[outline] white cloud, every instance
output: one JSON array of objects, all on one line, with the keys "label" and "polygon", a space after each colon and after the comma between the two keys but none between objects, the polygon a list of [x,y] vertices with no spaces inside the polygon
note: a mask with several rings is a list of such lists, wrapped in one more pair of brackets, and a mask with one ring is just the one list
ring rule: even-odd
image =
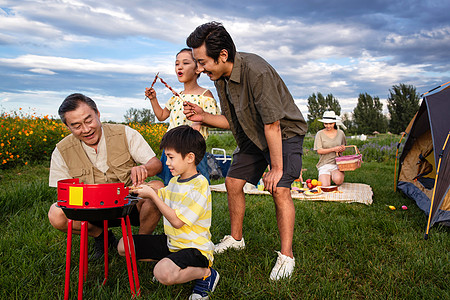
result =
[{"label": "white cloud", "polygon": [[56,73],[50,70],[46,69],[38,68],[33,68],[35,69],[31,69],[28,71],[35,73],[48,75],[52,75],[56,74]]},{"label": "white cloud", "polygon": [[[147,66],[134,63],[129,63],[125,61],[105,62],[101,62],[88,59],[75,59],[63,57],[28,55],[24,55],[16,58],[6,58],[0,59],[0,65],[4,65],[17,68],[31,68],[31,70],[47,70],[47,73],[55,71],[88,72],[89,73],[102,73],[106,72],[111,73],[142,74],[151,74],[157,72],[159,68],[156,66]],[[167,68],[166,65],[159,67],[165,69]]]}]

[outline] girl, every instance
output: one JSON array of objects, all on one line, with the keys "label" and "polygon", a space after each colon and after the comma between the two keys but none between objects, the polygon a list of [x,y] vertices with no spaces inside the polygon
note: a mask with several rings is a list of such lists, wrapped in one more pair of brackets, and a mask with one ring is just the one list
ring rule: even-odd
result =
[{"label": "girl", "polygon": [[[197,81],[200,74],[197,67],[197,63],[193,57],[192,50],[188,48],[184,48],[176,55],[175,70],[179,82],[184,83],[184,90],[179,93],[180,97],[172,96],[163,109],[158,102],[155,90],[152,88],[146,88],[145,95],[149,98],[155,115],[159,121],[164,121],[170,117],[168,131],[173,128],[182,125],[188,125],[199,131],[206,140],[208,136],[208,128],[197,122],[192,122],[187,119],[183,112],[183,102],[186,101],[197,104],[210,114],[219,114],[216,102],[211,92],[207,89],[200,87]],[[163,171],[158,176],[163,180],[165,185],[167,185],[172,176],[166,164],[166,158],[164,149],[161,158],[163,165]],[[202,161],[197,167],[198,171],[201,172],[209,181],[209,174],[207,164],[206,154]]]}]

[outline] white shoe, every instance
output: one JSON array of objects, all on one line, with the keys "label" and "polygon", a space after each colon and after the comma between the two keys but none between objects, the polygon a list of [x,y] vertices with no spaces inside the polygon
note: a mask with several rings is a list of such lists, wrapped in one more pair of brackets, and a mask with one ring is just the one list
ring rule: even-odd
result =
[{"label": "white shoe", "polygon": [[290,278],[294,270],[295,264],[295,258],[291,258],[285,255],[278,251],[275,251],[278,253],[278,257],[275,265],[271,272],[270,276],[270,280],[278,280],[284,278]]},{"label": "white shoe", "polygon": [[235,240],[231,235],[226,235],[220,242],[219,244],[215,245],[214,253],[218,254],[223,252],[228,249],[233,249],[240,250],[245,248],[245,243],[243,238],[239,241]]}]

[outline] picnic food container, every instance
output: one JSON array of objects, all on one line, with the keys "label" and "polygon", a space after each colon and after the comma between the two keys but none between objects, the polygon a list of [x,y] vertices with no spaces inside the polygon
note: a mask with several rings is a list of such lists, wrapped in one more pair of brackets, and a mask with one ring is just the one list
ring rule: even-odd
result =
[{"label": "picnic food container", "polygon": [[[232,160],[231,156],[227,155],[225,150],[221,148],[212,148],[211,150],[211,154],[213,154],[213,155],[218,162],[221,168],[222,173],[223,177],[226,177],[227,174],[231,164],[231,160]],[[214,152],[221,152],[221,154],[217,154]]]},{"label": "picnic food container", "polygon": [[357,169],[361,167],[362,157],[362,156],[359,151],[355,145],[349,145],[344,147],[347,147],[345,148],[352,147],[353,147],[356,153],[352,155],[338,156],[339,154],[336,153],[337,157],[336,158],[336,163],[338,167],[339,171],[352,171]]},{"label": "picnic food container", "polygon": [[334,185],[333,186],[321,187],[322,191],[326,192],[330,192],[337,191],[338,189],[338,187]]}]

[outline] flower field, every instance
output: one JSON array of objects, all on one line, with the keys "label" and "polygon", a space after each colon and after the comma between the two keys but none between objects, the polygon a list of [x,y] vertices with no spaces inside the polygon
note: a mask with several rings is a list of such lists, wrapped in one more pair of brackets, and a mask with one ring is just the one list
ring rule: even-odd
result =
[{"label": "flower field", "polygon": [[159,148],[160,142],[163,136],[166,132],[168,127],[168,123],[158,123],[145,125],[138,123],[129,123],[128,126],[138,131],[145,139],[149,144],[157,156],[160,157],[162,151]]},{"label": "flower field", "polygon": [[37,116],[36,113],[28,114],[19,109],[19,112],[7,113],[1,113],[0,122],[0,168],[6,168],[18,165],[26,165],[32,162],[48,160],[57,142],[70,133],[68,129],[58,120],[51,119],[47,116]]},{"label": "flower field", "polygon": [[[0,168],[4,169],[20,165],[27,165],[30,163],[46,161],[50,160],[51,154],[56,145],[63,137],[71,133],[59,119],[53,119],[48,116],[39,116],[35,113],[26,113],[19,109],[19,111],[8,113],[2,112],[0,115]],[[167,124],[154,124],[144,125],[132,123],[128,125],[140,132],[149,143],[157,156],[160,156],[159,144],[162,137],[167,129]]]},{"label": "flower field", "polygon": [[[25,113],[20,108],[18,112],[6,113],[0,113],[0,168],[4,169],[19,165],[25,165],[35,162],[49,161],[53,150],[55,146],[62,138],[71,133],[59,119],[53,119],[46,116],[37,116],[36,113]],[[354,139],[350,139],[346,142],[351,145],[356,145],[363,156],[363,161],[391,162],[395,160],[397,145],[399,139],[399,135],[380,135],[376,137],[369,137],[367,141],[362,141]],[[168,124],[166,123],[147,124],[133,123],[128,123],[127,125],[141,133],[159,158],[161,154],[159,147],[162,137],[167,130]],[[236,146],[234,139],[230,133],[218,135],[210,135],[207,142],[207,150],[216,147],[225,149],[229,155]],[[304,143],[304,155],[315,154],[313,150],[314,136],[306,136]]]}]

